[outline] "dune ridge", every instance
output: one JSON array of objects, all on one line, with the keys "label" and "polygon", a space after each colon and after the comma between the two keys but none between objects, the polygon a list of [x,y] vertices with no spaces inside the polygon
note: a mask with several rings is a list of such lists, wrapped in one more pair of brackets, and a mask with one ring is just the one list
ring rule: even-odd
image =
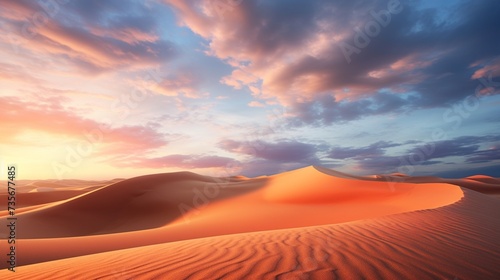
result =
[{"label": "dune ridge", "polygon": [[[371,176],[355,176],[319,167],[311,166],[275,175],[255,179],[237,176],[221,179],[185,172],[148,175],[120,181],[79,195],[43,204],[27,205],[19,216],[24,229],[19,248],[19,272],[15,276],[38,279],[51,275],[67,278],[71,272],[76,279],[100,278],[105,279],[120,279],[125,276],[135,279],[147,279],[169,275],[184,279],[294,279],[330,279],[349,275],[359,277],[408,277],[405,259],[411,259],[416,267],[409,269],[425,279],[451,276],[452,269],[462,276],[479,275],[489,277],[498,270],[491,269],[491,260],[498,260],[500,222],[496,215],[499,209],[498,199],[458,186],[458,182],[475,188],[489,184],[468,179],[414,178],[396,173],[397,181],[391,175]],[[193,205],[193,194],[217,189],[219,194],[206,201],[198,198],[199,208]],[[189,204],[192,208],[186,213],[179,212],[179,204]],[[5,269],[0,272],[0,278],[12,276]],[[474,265],[466,269],[456,268],[467,263]],[[486,186],[498,191],[499,184]],[[493,259],[481,260],[486,254]],[[42,221],[50,223],[41,228]],[[93,211],[88,210],[95,203]],[[442,257],[450,260],[436,260]]]},{"label": "dune ridge", "polygon": [[[405,279],[496,279],[500,272],[500,268],[497,264],[500,259],[500,237],[499,232],[500,218],[492,214],[500,210],[498,200],[464,189],[465,197],[457,203],[434,209],[411,212],[344,224],[256,232],[204,238],[142,247],[78,257],[21,267],[16,279],[45,279],[49,276],[64,278],[71,275],[76,279],[124,279],[147,279],[167,277],[174,279]],[[0,274],[5,279],[13,279],[3,270]]]},{"label": "dune ridge", "polygon": [[[18,234],[20,238],[55,238],[94,235],[133,231],[163,226],[181,214],[177,207],[179,203],[190,203],[193,198],[192,188],[201,192],[206,185],[215,182],[213,178],[188,172],[176,172],[178,173],[158,174],[137,177],[108,185],[46,205],[25,212],[21,211],[18,217],[28,228]],[[231,196],[235,192],[230,188],[225,188],[213,201]],[[252,185],[248,188],[240,188],[241,192],[253,190]],[[27,194],[21,194],[21,202],[32,193]],[[62,196],[62,191],[57,191],[56,195]],[[241,181],[235,180],[234,186]]]}]

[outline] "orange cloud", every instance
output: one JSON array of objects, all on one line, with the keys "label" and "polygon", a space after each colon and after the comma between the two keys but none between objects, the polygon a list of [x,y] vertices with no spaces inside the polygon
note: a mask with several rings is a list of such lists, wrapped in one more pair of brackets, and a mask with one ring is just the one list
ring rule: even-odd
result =
[{"label": "orange cloud", "polygon": [[178,69],[172,74],[162,78],[159,82],[155,82],[146,86],[155,93],[162,94],[168,96],[178,96],[183,95],[189,98],[199,98],[208,96],[208,93],[200,91],[200,85],[202,81],[200,76],[194,71],[187,69]]},{"label": "orange cloud", "polygon": [[148,158],[140,156],[125,161],[121,160],[115,164],[118,166],[125,167],[156,168],[166,168],[170,167],[177,168],[193,169],[214,168],[233,166],[239,164],[239,162],[231,158],[217,156],[203,155],[189,155],[176,154],[167,156],[152,158]]},{"label": "orange cloud", "polygon": [[[147,66],[157,66],[174,56],[176,52],[173,44],[164,40],[161,40],[155,29],[147,30],[134,27],[135,22],[130,23],[126,22],[116,26],[100,26],[88,19],[83,19],[79,25],[69,25],[56,17],[45,13],[42,7],[35,4],[37,2],[13,1],[5,1],[10,9],[9,13],[3,12],[5,27],[8,31],[9,37],[8,43],[12,45],[17,51],[21,50],[26,54],[30,54],[36,57],[47,57],[58,61],[58,65],[66,64],[84,72],[94,74],[106,71],[128,68],[132,69],[143,68]],[[65,6],[61,4],[58,8],[59,14],[70,11],[63,10]]]},{"label": "orange cloud", "polygon": [[481,68],[475,71],[471,78],[473,79],[488,78],[491,74],[491,77],[496,77],[500,76],[500,58],[491,61],[480,66]]},{"label": "orange cloud", "polygon": [[[197,1],[165,0],[164,2],[174,7],[178,14],[180,23],[209,41],[207,53],[225,61],[234,68],[231,74],[221,79],[221,83],[240,89],[247,87],[256,97],[270,101],[276,99],[284,105],[308,101],[325,94],[335,94],[338,101],[348,96],[361,96],[371,94],[382,85],[394,82],[395,78],[377,80],[373,77],[369,77],[367,72],[361,73],[359,69],[347,69],[345,59],[332,38],[346,38],[352,31],[348,27],[330,19],[336,15],[321,13],[316,2],[296,4],[291,3],[284,7],[276,3],[266,2],[242,1],[238,4],[222,6],[225,12],[221,14],[220,8],[211,1]],[[335,8],[334,4],[321,6],[322,11]],[[342,89],[349,87],[349,94]],[[373,7],[366,7],[367,12]],[[339,12],[339,17],[344,16]]]},{"label": "orange cloud", "polygon": [[[104,123],[81,117],[73,113],[63,106],[61,102],[65,98],[38,98],[30,101],[15,97],[4,96],[0,98],[0,121],[2,124],[0,131],[3,143],[16,143],[16,138],[26,131],[36,131],[88,141],[101,147],[100,154],[127,154],[132,150],[140,151],[144,153],[166,145],[165,135],[149,127],[143,126],[129,126],[113,127],[109,124]],[[36,144],[36,139],[34,139],[32,144]]]}]

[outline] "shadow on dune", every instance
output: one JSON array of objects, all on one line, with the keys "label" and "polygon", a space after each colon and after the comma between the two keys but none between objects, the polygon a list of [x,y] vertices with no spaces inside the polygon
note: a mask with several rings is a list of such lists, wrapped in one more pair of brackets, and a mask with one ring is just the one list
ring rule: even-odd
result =
[{"label": "shadow on dune", "polygon": [[385,181],[389,183],[411,183],[416,184],[439,183],[446,183],[455,185],[475,191],[485,194],[496,195],[500,195],[500,178],[494,178],[489,176],[481,175],[470,176],[465,178],[460,179],[442,178],[434,176],[410,176],[400,173],[384,174],[369,176],[357,176],[344,173],[319,166],[313,166],[319,171],[329,175],[340,177],[348,179],[353,179],[369,181]]},{"label": "shadow on dune", "polygon": [[[51,204],[47,206],[23,213],[18,215],[19,225],[18,238],[54,238],[95,235],[151,229],[163,226],[182,216],[183,211],[195,210],[209,203],[244,194],[257,189],[265,184],[266,179],[249,179],[241,177],[217,178],[204,176],[189,172],[172,173],[148,175],[129,179],[100,188],[72,198]],[[5,229],[1,229],[1,236],[7,235]],[[6,218],[2,217],[4,224]]]}]

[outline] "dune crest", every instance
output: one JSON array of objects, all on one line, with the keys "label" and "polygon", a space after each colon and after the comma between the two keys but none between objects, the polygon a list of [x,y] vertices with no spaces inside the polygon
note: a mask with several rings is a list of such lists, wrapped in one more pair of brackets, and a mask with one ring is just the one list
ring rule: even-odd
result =
[{"label": "dune crest", "polygon": [[[458,200],[462,197],[461,191],[455,186],[440,184],[435,184],[424,187],[418,186],[414,184],[405,184],[401,183],[395,184],[378,181],[367,181],[368,178],[362,177],[362,181],[358,178],[354,176],[350,176],[333,170],[326,172],[324,168],[310,166],[305,168],[283,173],[272,177],[268,187],[265,190],[265,198],[273,202],[294,203],[337,203],[354,202],[359,203],[373,201],[385,200],[395,196],[409,195],[417,195],[421,192],[428,191],[432,191],[434,204],[428,199],[420,205],[422,208],[446,205],[454,202]],[[407,206],[411,209],[420,207]]]},{"label": "dune crest", "polygon": [[405,213],[377,218],[361,222],[246,233],[187,240],[65,259],[20,267],[14,278],[11,272],[0,271],[1,279],[46,279],[56,275],[60,278],[113,279],[289,279],[496,279],[500,272],[498,261],[500,257],[500,237],[498,229],[500,222],[499,218],[489,213],[500,211],[500,205],[497,200],[469,190],[464,190],[465,197],[460,202],[431,210]]},{"label": "dune crest", "polygon": [[[427,177],[355,176],[320,167],[308,167],[261,178],[232,177],[214,178],[187,172],[158,174],[136,177],[86,191],[73,189],[20,194],[30,200],[18,211],[23,228],[19,233],[19,272],[16,279],[43,279],[54,273],[64,278],[72,274],[82,278],[167,277],[202,279],[226,278],[285,279],[292,277],[309,277],[319,279],[355,275],[359,278],[388,277],[403,279],[409,277],[398,260],[412,259],[420,276],[449,277],[451,268],[456,269],[458,275],[492,275],[486,269],[491,261],[486,260],[470,269],[457,269],[463,262],[456,257],[461,256],[471,263],[480,261],[469,257],[475,249],[500,251],[498,231],[488,229],[492,225],[500,229],[500,220],[493,214],[485,218],[482,214],[500,207],[497,199],[469,190],[460,185],[498,191],[498,186],[468,179],[456,180]],[[120,267],[117,271],[108,271],[110,261]],[[444,265],[440,258],[453,260],[452,265]],[[461,232],[466,240],[460,240],[459,235],[448,232]],[[10,277],[0,270],[0,277]],[[429,236],[440,239],[436,244]],[[6,235],[5,229],[0,229],[0,233]],[[388,264],[385,260],[397,262]]]}]

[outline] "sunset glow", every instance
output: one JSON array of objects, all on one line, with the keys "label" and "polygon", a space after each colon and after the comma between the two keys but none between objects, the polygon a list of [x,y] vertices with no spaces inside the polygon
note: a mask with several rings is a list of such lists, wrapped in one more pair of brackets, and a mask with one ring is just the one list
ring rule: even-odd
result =
[{"label": "sunset glow", "polygon": [[480,174],[500,176],[498,121],[500,66],[498,27],[498,5],[487,1],[413,1],[380,1],[358,6],[350,1],[232,1],[215,4],[209,1],[1,1],[0,26],[4,38],[0,44],[0,78],[1,164],[17,164],[23,179],[114,178],[189,169],[208,175],[242,174],[249,176],[267,175],[314,164],[358,174],[371,174],[401,172],[417,175],[435,174],[452,177]]},{"label": "sunset glow", "polygon": [[111,279],[275,280],[388,279],[485,279],[498,280],[500,257],[500,0],[31,0],[0,0],[0,185],[0,280]]}]

